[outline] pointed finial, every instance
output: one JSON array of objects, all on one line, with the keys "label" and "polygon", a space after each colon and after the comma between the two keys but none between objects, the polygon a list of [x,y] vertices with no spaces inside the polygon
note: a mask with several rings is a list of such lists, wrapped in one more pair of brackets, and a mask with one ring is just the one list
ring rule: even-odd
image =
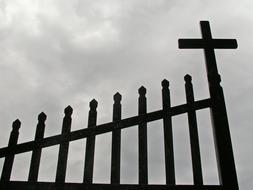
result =
[{"label": "pointed finial", "polygon": [[113,96],[115,102],[120,102],[122,98],[121,94],[118,92]]},{"label": "pointed finial", "polygon": [[47,120],[47,115],[43,112],[41,112],[38,116],[38,120],[42,122],[45,122],[46,118]]},{"label": "pointed finial", "polygon": [[188,74],[187,73],[184,77],[184,79],[186,83],[190,83],[192,81],[192,77]]},{"label": "pointed finial", "polygon": [[169,86],[169,81],[165,79],[161,82],[163,83],[161,83],[163,88],[168,88]]},{"label": "pointed finial", "polygon": [[91,109],[96,109],[98,104],[98,103],[94,98],[91,102],[90,100],[90,104],[89,104]]},{"label": "pointed finial", "polygon": [[21,123],[19,119],[16,119],[13,123],[12,125],[13,131],[18,131],[21,125]]},{"label": "pointed finial", "polygon": [[146,88],[143,86],[141,86],[138,90],[139,94],[141,95],[145,95],[146,93]]},{"label": "pointed finial", "polygon": [[73,110],[71,106],[69,106],[71,105],[67,106],[64,110],[65,115],[71,116],[73,112]]}]

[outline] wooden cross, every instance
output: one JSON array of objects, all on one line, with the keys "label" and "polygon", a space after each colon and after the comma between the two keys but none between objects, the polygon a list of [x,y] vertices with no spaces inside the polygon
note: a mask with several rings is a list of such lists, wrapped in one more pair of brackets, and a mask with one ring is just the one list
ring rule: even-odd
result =
[{"label": "wooden cross", "polygon": [[212,36],[209,23],[208,21],[200,21],[201,32],[202,34],[202,39],[179,39],[179,48],[182,49],[204,49],[205,57],[206,61],[206,65],[208,76],[208,78],[212,76],[216,77],[218,73],[215,56],[214,49],[236,49],[237,47],[237,41],[234,39],[213,39]]}]

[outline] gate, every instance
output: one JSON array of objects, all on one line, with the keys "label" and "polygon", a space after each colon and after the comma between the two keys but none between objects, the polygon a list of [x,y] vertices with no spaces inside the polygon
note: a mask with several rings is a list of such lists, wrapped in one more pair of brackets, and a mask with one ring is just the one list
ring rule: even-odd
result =
[{"label": "gate", "polygon": [[[215,58],[214,49],[228,48],[227,49],[237,48],[237,42],[233,39],[213,39],[208,21],[200,21],[202,35],[202,39],[179,39],[179,48],[198,49],[204,49],[208,82],[210,97],[195,102],[193,88],[190,75],[185,75],[184,79],[185,81],[186,103],[178,106],[171,107],[170,96],[169,81],[165,80],[162,81],[162,109],[157,111],[147,113],[146,95],[146,90],[143,86],[139,88],[138,115],[136,116],[124,119],[121,118],[121,96],[118,92],[114,95],[113,116],[113,121],[105,124],[97,125],[97,101],[93,99],[90,103],[90,108],[87,128],[71,132],[71,116],[73,111],[70,106],[65,108],[61,134],[45,138],[44,137],[46,114],[42,112],[38,117],[38,122],[34,141],[17,144],[21,122],[17,119],[13,123],[8,146],[0,149],[0,158],[5,158],[0,182],[1,190],[78,190],[135,190],[139,189],[154,190],[160,190],[164,189],[175,190],[238,190],[238,186],[231,141],[223,91],[220,85],[221,79],[217,67]],[[188,117],[193,178],[193,185],[182,185],[176,184],[175,175],[174,157],[172,127],[172,116],[186,113]],[[214,136],[216,155],[219,177],[219,185],[207,185],[203,184],[203,180],[196,115],[196,110],[210,108],[211,117]],[[154,185],[148,183],[147,141],[147,123],[161,119],[163,120],[165,163],[166,184]],[[138,184],[120,184],[120,160],[121,138],[121,129],[138,125],[138,147],[139,170]],[[110,183],[106,184],[99,184],[93,183],[93,175],[95,143],[96,135],[102,134],[112,132],[111,171]],[[66,183],[65,181],[69,142],[86,138],[86,149],[83,179],[83,183]],[[38,182],[38,176],[42,148],[59,145],[58,161],[55,182]],[[10,179],[15,154],[22,153],[32,151],[28,180],[26,181],[11,181]]]}]

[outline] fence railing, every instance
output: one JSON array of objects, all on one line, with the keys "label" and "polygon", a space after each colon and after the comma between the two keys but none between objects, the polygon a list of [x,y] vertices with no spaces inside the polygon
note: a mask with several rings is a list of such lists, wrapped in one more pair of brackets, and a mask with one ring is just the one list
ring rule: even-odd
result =
[{"label": "fence railing", "polygon": [[147,123],[153,121],[162,119],[164,132],[166,185],[175,185],[175,174],[172,127],[172,117],[176,115],[187,113],[188,117],[190,136],[194,183],[196,185],[203,185],[200,157],[199,143],[198,136],[196,118],[196,110],[212,107],[212,102],[210,98],[202,100],[196,101],[194,99],[193,89],[190,75],[185,75],[185,88],[187,103],[177,106],[171,107],[169,81],[165,80],[162,81],[162,93],[163,109],[156,111],[147,113],[146,90],[143,86],[139,88],[139,96],[138,107],[139,113],[137,116],[124,119],[121,119],[121,96],[118,92],[114,95],[113,116],[113,121],[102,125],[97,125],[97,102],[94,98],[90,103],[90,107],[88,119],[88,126],[87,128],[71,132],[71,116],[73,111],[71,106],[65,107],[61,134],[59,135],[44,138],[45,124],[47,116],[43,112],[38,115],[38,122],[34,141],[18,144],[19,129],[22,123],[18,120],[14,120],[8,146],[4,148],[0,149],[0,158],[5,157],[4,165],[2,171],[1,182],[6,182],[10,181],[11,172],[15,154],[27,152],[32,152],[28,178],[28,182],[37,182],[39,170],[42,148],[56,145],[60,145],[59,150],[58,159],[55,182],[58,183],[64,183],[65,181],[69,144],[70,141],[86,138],[86,145],[85,164],[83,178],[83,184],[93,184],[94,155],[96,135],[112,132],[111,170],[111,177],[110,184],[120,184],[120,169],[121,135],[121,129],[138,125],[138,140],[139,150],[138,154],[139,160],[139,184],[148,185],[147,140]]},{"label": "fence railing", "polygon": [[[121,96],[118,92],[114,95],[113,114],[113,121],[105,124],[97,125],[97,108],[98,104],[96,100],[91,100],[88,121],[88,127],[75,131],[71,131],[72,111],[71,105],[65,108],[61,134],[44,138],[46,114],[42,112],[38,116],[38,122],[34,141],[18,144],[19,129],[21,125],[20,120],[14,120],[8,146],[0,149],[0,158],[5,158],[0,183],[0,190],[15,189],[34,189],[38,190],[42,189],[50,190],[59,189],[72,190],[87,189],[91,190],[96,189],[107,190],[125,189],[129,190],[142,189],[154,190],[163,189],[187,190],[224,189],[237,190],[238,187],[233,155],[225,107],[224,98],[217,68],[210,71],[210,64],[207,60],[207,69],[210,94],[210,98],[196,101],[194,98],[192,79],[189,74],[184,77],[185,83],[186,103],[178,106],[171,106],[169,83],[166,79],[162,81],[162,109],[152,112],[147,113],[146,90],[143,86],[139,88],[138,111],[138,115],[133,117],[122,119],[121,114]],[[210,108],[213,127],[217,161],[220,183],[219,185],[204,185],[203,180],[197,124],[196,111],[204,108]],[[192,161],[193,185],[180,185],[176,183],[175,176],[174,151],[172,129],[172,117],[181,114],[187,113],[190,138],[191,158]],[[148,183],[148,166],[147,157],[148,153],[147,142],[147,123],[162,119],[163,121],[165,163],[165,171],[166,183],[162,185],[152,185]],[[133,126],[138,127],[138,172],[138,184],[120,184],[121,136],[121,130]],[[111,174],[110,183],[106,184],[97,184],[93,183],[94,154],[95,147],[96,135],[102,134],[112,132],[111,169]],[[86,138],[86,149],[84,170],[82,183],[65,183],[67,161],[69,146],[69,142]],[[59,145],[59,150],[55,182],[38,182],[38,178],[42,149],[53,145]],[[16,154],[32,151],[28,180],[26,181],[10,181],[14,159]],[[206,34],[204,30],[208,23],[201,21],[202,33]],[[208,51],[212,49],[205,44],[206,57],[210,56]],[[187,48],[190,43],[186,43]]]}]

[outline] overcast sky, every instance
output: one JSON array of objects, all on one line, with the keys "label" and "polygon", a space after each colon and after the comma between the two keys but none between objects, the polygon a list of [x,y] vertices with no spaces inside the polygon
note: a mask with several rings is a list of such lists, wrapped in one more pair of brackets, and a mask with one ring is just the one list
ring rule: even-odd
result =
[{"label": "overcast sky", "polygon": [[[22,123],[19,142],[33,141],[38,114],[43,111],[48,115],[45,137],[60,133],[64,107],[70,105],[74,108],[72,130],[86,128],[89,103],[94,97],[98,102],[98,123],[110,122],[112,118],[113,95],[119,91],[122,95],[123,118],[136,115],[137,111],[138,88],[143,84],[147,89],[148,111],[161,109],[161,81],[165,78],[170,81],[172,105],[185,103],[183,76],[188,73],[192,75],[195,89],[195,99],[208,98],[207,83],[202,50],[178,50],[177,38],[200,37],[199,20],[210,20],[213,37],[220,38],[236,38],[239,46],[237,50],[216,50],[218,66],[222,79],[226,101],[236,165],[240,189],[245,190],[253,186],[252,118],[253,112],[252,59],[253,39],[253,2],[249,0],[225,0],[221,1],[183,0],[87,0],[0,0],[0,137],[0,148],[7,145],[12,122],[18,117]],[[174,129],[177,184],[192,184],[192,178],[186,114],[173,118]],[[209,114],[208,110],[197,111],[205,184],[218,184]],[[149,152],[149,183],[165,183],[162,132],[162,121],[150,123],[148,128]],[[137,183],[137,127],[122,131],[122,164],[121,183]],[[97,136],[94,176],[94,182],[109,182],[110,172],[110,164],[111,134]],[[70,150],[67,174],[67,181],[82,182],[85,140],[70,143]],[[44,181],[54,181],[58,147],[53,147],[43,150],[39,180]],[[16,156],[13,170],[12,179],[26,180],[31,152]],[[0,159],[0,168],[4,160]]]}]

